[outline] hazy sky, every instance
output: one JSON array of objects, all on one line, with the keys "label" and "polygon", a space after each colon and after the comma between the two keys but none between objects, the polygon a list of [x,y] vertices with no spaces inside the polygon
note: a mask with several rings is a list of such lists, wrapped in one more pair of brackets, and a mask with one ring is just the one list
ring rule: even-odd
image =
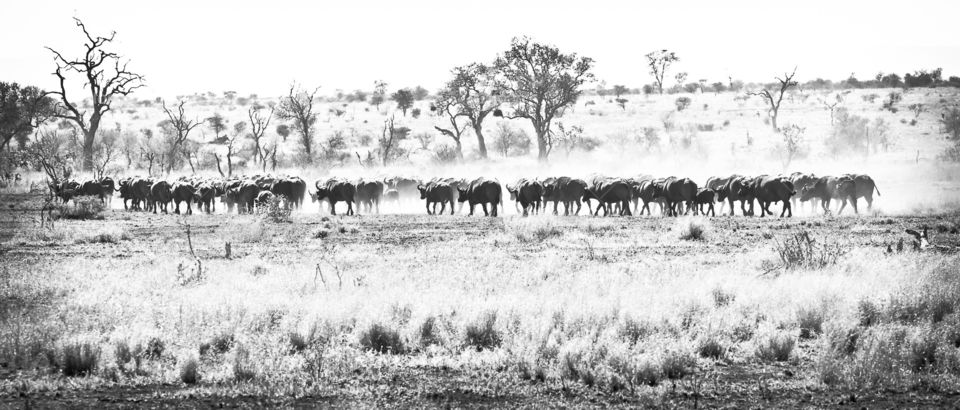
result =
[{"label": "hazy sky", "polygon": [[661,2],[581,0],[577,1],[345,1],[331,2],[255,1],[31,1],[5,1],[2,8],[6,17],[0,31],[4,44],[0,62],[0,81],[15,81],[53,89],[56,85],[51,54],[43,46],[51,46],[70,56],[80,54],[82,35],[71,19],[79,16],[95,34],[117,31],[116,50],[132,60],[129,67],[147,77],[148,87],[139,94],[169,96],[204,91],[236,90],[242,94],[281,95],[292,81],[321,88],[321,93],[332,94],[337,89],[370,89],[377,78],[387,81],[391,88],[420,85],[432,90],[442,85],[452,67],[476,61],[490,61],[509,44],[511,37],[525,35],[595,59],[598,80],[635,87],[650,82],[643,54],[664,47],[676,51],[682,60],[675,69],[689,72],[689,79],[723,80],[729,75],[748,81],[765,81],[797,65],[800,81],[821,77],[839,80],[854,72],[861,79],[873,77],[878,71],[903,73],[917,69],[943,67],[945,76],[960,74],[960,31],[956,25],[960,1],[891,2],[871,1],[683,1]]}]

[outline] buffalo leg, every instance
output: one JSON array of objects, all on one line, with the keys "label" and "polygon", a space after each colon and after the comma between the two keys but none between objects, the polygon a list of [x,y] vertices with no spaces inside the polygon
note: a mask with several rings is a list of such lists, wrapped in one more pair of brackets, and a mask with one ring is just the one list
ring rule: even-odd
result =
[{"label": "buffalo leg", "polygon": [[449,199],[450,207],[450,215],[454,215],[455,205],[454,201],[451,199],[450,201]]},{"label": "buffalo leg", "polygon": [[441,207],[439,215],[442,215],[444,212],[446,208],[446,203],[445,201],[441,201],[440,203]]}]

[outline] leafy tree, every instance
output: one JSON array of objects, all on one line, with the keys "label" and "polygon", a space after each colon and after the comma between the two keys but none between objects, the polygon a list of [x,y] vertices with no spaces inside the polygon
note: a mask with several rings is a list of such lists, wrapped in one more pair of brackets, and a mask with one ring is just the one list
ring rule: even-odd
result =
[{"label": "leafy tree", "polygon": [[498,82],[499,94],[513,107],[513,113],[507,118],[525,118],[530,121],[536,134],[538,146],[538,157],[542,162],[548,159],[552,145],[550,127],[554,119],[563,115],[566,109],[573,106],[582,93],[581,86],[594,78],[590,70],[594,61],[586,57],[578,57],[575,53],[565,54],[555,47],[533,42],[527,38],[514,38],[509,49],[497,58],[494,65],[501,78]]},{"label": "leafy tree", "polygon": [[[207,125],[215,134],[215,139],[219,140],[221,133],[227,129],[226,120],[220,113],[214,113],[214,115],[205,119]],[[181,101],[181,109],[183,104]]]},{"label": "leafy tree", "polygon": [[508,121],[502,121],[497,124],[497,136],[493,142],[494,149],[504,157],[520,155],[525,155],[529,153],[531,142],[529,137],[524,130],[511,127]]},{"label": "leafy tree", "polygon": [[613,92],[616,98],[616,99],[620,99],[621,96],[628,93],[628,90],[626,86],[622,85],[615,85],[613,88]]},{"label": "leafy tree", "polygon": [[370,97],[370,104],[376,106],[379,111],[379,109],[381,104],[385,101],[386,95],[386,91],[387,83],[383,81],[375,81],[374,85],[375,85],[374,91]]},{"label": "leafy tree", "polygon": [[22,87],[16,83],[0,82],[0,153],[9,145],[10,141],[16,139],[19,144],[20,148],[25,148],[29,134],[55,114],[55,103],[53,99],[49,98],[45,92],[36,87],[30,86]]},{"label": "leafy tree", "polygon": [[290,88],[287,96],[282,98],[276,110],[276,115],[278,119],[286,121],[292,121],[294,128],[300,136],[300,142],[304,152],[307,164],[313,161],[312,149],[314,142],[314,125],[316,122],[318,114],[314,112],[314,106],[315,96],[319,87],[310,92],[302,89],[298,89],[294,84]]},{"label": "leafy tree", "polygon": [[[92,171],[93,163],[94,145],[103,116],[111,110],[114,98],[118,96],[126,96],[144,85],[142,76],[127,69],[127,62],[121,62],[121,57],[113,51],[108,51],[104,48],[114,40],[115,32],[108,37],[92,36],[80,19],[75,18],[76,25],[83,31],[85,38],[85,50],[83,56],[77,59],[68,59],[54,49],[47,47],[54,55],[56,67],[54,74],[59,80],[60,90],[49,93],[58,97],[60,105],[56,117],[70,120],[83,132],[83,169]],[[91,97],[89,110],[76,104],[68,93],[67,77],[71,74],[81,77],[83,88],[89,91]]]},{"label": "leafy tree", "polygon": [[670,66],[671,65],[679,60],[675,53],[664,49],[648,53],[645,57],[647,58],[650,69],[650,73],[653,77],[660,94],[662,95],[664,90],[663,83],[665,75]]},{"label": "leafy tree", "polygon": [[[452,70],[453,77],[438,94],[433,108],[440,113],[446,115],[451,124],[456,123],[456,118],[465,118],[472,127],[478,143],[478,150],[481,158],[487,158],[487,148],[482,126],[485,119],[498,108],[498,102],[496,96],[495,72],[491,66],[475,63],[465,66],[457,67]],[[445,135],[451,135],[441,131]],[[459,141],[456,146],[460,146]]]},{"label": "leafy tree", "polygon": [[414,95],[412,91],[408,88],[404,88],[396,91],[391,95],[391,99],[397,103],[397,107],[401,110],[405,117],[407,113],[407,110],[413,106],[414,100]]},{"label": "leafy tree", "polygon": [[287,137],[291,134],[291,130],[288,125],[284,124],[278,124],[275,130],[277,134],[281,137],[283,141],[286,141]]},{"label": "leafy tree", "polygon": [[430,94],[428,90],[420,86],[418,86],[414,88],[413,93],[414,99],[418,101],[421,101],[427,98]]}]

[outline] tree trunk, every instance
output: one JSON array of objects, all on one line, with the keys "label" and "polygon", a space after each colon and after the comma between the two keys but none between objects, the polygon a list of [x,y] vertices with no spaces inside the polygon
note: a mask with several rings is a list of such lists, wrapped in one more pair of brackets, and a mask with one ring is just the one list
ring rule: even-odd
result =
[{"label": "tree trunk", "polygon": [[459,138],[455,139],[456,146],[458,159],[462,161],[464,157],[463,156],[461,140]]},{"label": "tree trunk", "polygon": [[771,117],[770,115],[772,125],[774,132],[778,132],[777,120],[777,116],[778,114],[776,110],[774,110],[773,109]]},{"label": "tree trunk", "polygon": [[542,162],[546,162],[548,158],[549,154],[548,146],[546,136],[547,133],[546,130],[540,130],[538,127],[536,130],[537,135],[538,149],[538,160]]},{"label": "tree trunk", "polygon": [[478,143],[478,147],[481,158],[486,159],[487,157],[487,149],[482,131],[482,125],[476,124],[473,127]]}]

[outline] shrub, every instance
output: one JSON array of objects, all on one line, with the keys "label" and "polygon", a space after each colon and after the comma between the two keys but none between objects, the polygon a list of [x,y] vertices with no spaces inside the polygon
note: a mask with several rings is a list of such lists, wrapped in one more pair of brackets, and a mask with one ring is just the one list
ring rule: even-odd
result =
[{"label": "shrub", "polygon": [[797,313],[797,319],[800,330],[799,339],[811,339],[816,337],[822,333],[822,326],[825,319],[822,309],[812,308],[814,309],[802,308]]},{"label": "shrub", "polygon": [[73,197],[73,206],[62,204],[56,208],[61,218],[79,220],[100,220],[104,219],[103,212],[106,208],[99,198],[91,196]]},{"label": "shrub", "polygon": [[142,353],[144,357],[151,359],[159,359],[163,354],[165,350],[165,346],[164,342],[157,337],[151,337],[147,342],[145,349]]},{"label": "shrub", "polygon": [[438,333],[438,326],[436,316],[428,316],[420,326],[419,329],[419,337],[420,345],[424,347],[435,344],[439,344],[440,340]]},{"label": "shrub", "polygon": [[663,367],[658,363],[648,357],[641,359],[634,372],[633,377],[636,383],[651,386],[657,386],[663,377]]},{"label": "shrub", "polygon": [[681,218],[677,223],[677,227],[680,239],[685,240],[700,240],[704,239],[707,223],[704,218],[692,218],[688,217],[686,218]]},{"label": "shrub", "polygon": [[563,235],[563,231],[553,223],[549,222],[543,222],[541,219],[536,221],[524,223],[518,226],[513,233],[517,240],[524,243],[540,243],[555,237],[559,237]]},{"label": "shrub", "polygon": [[830,244],[825,241],[821,243],[811,238],[809,232],[805,230],[782,242],[777,241],[774,248],[778,254],[784,269],[820,269],[837,263],[848,251],[847,247],[836,244]]},{"label": "shrub", "polygon": [[505,157],[512,156],[527,155],[530,151],[531,143],[531,139],[523,129],[519,129],[512,127],[507,121],[502,121],[497,124],[497,133],[493,143],[493,149]]},{"label": "shrub", "polygon": [[725,359],[727,352],[727,348],[716,334],[708,334],[700,337],[697,342],[697,346],[696,350],[700,357],[708,358],[718,360]]},{"label": "shrub", "polygon": [[767,336],[763,339],[759,341],[756,347],[755,354],[760,360],[767,361],[788,361],[795,345],[795,339],[787,334],[782,332],[778,332]]},{"label": "shrub", "polygon": [[233,334],[228,332],[222,332],[212,337],[208,342],[207,342],[200,345],[199,352],[202,356],[208,353],[221,354],[228,352],[235,344],[235,338]]},{"label": "shrub", "polygon": [[115,362],[118,367],[122,369],[126,364],[130,363],[133,359],[133,355],[130,347],[128,341],[116,341],[114,344],[114,352]]},{"label": "shrub", "polygon": [[859,324],[862,326],[867,327],[875,325],[879,323],[881,313],[880,308],[876,303],[868,299],[861,299],[858,303],[857,308],[859,320]]},{"label": "shrub", "polygon": [[183,383],[188,384],[196,384],[199,380],[198,367],[198,363],[197,359],[193,357],[189,357],[181,363],[179,371],[180,379]]},{"label": "shrub", "polygon": [[942,132],[947,135],[947,138],[956,141],[960,141],[960,108],[956,107],[953,107],[944,112],[940,120],[939,120],[942,127]]},{"label": "shrub", "polygon": [[292,207],[285,205],[286,200],[284,196],[280,195],[270,196],[270,199],[265,202],[267,203],[259,204],[255,212],[262,218],[276,223],[291,222],[291,217]]},{"label": "shrub", "polygon": [[250,355],[248,350],[242,345],[238,345],[234,350],[234,352],[232,363],[232,373],[235,380],[240,381],[247,381],[252,380],[256,377],[256,373],[255,369],[250,362]]},{"label": "shrub", "polygon": [[65,376],[72,377],[89,375],[97,369],[100,352],[100,348],[91,343],[73,343],[62,346],[62,371]]},{"label": "shrub", "polygon": [[405,350],[402,342],[399,333],[378,323],[375,323],[361,333],[360,344],[364,349],[371,350],[380,353],[402,354]]},{"label": "shrub", "polygon": [[661,360],[661,372],[668,380],[678,380],[693,373],[696,363],[696,358],[690,352],[682,350],[669,350],[662,355]]},{"label": "shrub", "polygon": [[687,108],[691,105],[692,101],[689,97],[683,96],[682,97],[678,97],[675,101],[675,103],[677,111],[682,111]]},{"label": "shrub", "polygon": [[718,286],[711,291],[711,295],[713,299],[715,307],[722,307],[726,306],[730,304],[735,300],[736,296],[735,294],[722,288]]},{"label": "shrub", "polygon": [[476,321],[467,325],[465,335],[465,345],[473,347],[478,351],[485,349],[492,349],[500,346],[502,340],[500,332],[495,328],[496,318],[496,313],[490,312],[481,317]]}]

